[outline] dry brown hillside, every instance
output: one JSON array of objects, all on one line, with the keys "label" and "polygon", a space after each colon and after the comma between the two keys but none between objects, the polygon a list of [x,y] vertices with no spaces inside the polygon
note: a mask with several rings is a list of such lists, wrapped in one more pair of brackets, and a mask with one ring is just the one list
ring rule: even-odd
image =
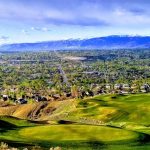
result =
[{"label": "dry brown hillside", "polygon": [[[3,104],[3,106],[1,102],[0,109],[0,115],[4,115],[11,116],[23,119],[29,119],[34,120],[40,117],[43,110],[43,109],[47,108],[48,110],[48,102],[42,102],[38,103],[29,104],[19,105],[9,105]],[[52,109],[51,107],[51,111],[55,109],[54,108]]]},{"label": "dry brown hillside", "polygon": [[[65,106],[75,101],[73,100],[65,100],[67,101],[62,101],[44,102],[38,102],[30,104],[25,104],[19,105],[21,104],[14,105],[3,102],[0,102],[0,116],[4,115],[5,116],[11,116],[16,117],[21,119],[36,120],[44,120],[48,118],[54,113],[52,112],[58,112],[62,110],[60,109],[64,109],[64,105]],[[70,107],[72,107],[71,104]]]}]

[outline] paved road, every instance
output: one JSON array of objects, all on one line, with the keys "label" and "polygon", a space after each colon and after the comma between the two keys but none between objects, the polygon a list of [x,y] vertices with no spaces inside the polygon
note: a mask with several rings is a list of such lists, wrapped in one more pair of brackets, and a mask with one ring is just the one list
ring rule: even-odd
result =
[{"label": "paved road", "polygon": [[61,64],[60,66],[59,64],[58,68],[60,72],[60,74],[61,74],[63,78],[63,82],[66,83],[67,86],[71,86],[70,85],[68,81],[68,79],[66,75],[66,74],[62,68]]},{"label": "paved road", "polygon": [[[62,66],[61,62],[58,67],[59,70],[61,75],[62,75],[63,79],[63,82],[67,84],[66,85],[70,87],[70,82],[69,84],[68,79],[65,72],[62,67]],[[54,51],[57,57],[59,57],[62,63],[62,61],[61,55],[59,55],[59,54],[55,49]]]}]

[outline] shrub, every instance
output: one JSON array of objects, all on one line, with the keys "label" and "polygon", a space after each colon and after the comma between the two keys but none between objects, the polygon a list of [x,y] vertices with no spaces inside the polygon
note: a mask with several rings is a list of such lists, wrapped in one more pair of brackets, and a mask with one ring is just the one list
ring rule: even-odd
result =
[{"label": "shrub", "polygon": [[0,146],[0,150],[7,150],[8,148],[8,144],[7,144],[3,142],[1,142]]},{"label": "shrub", "polygon": [[62,150],[61,147],[57,147],[53,148],[53,147],[49,149],[51,150]]},{"label": "shrub", "polygon": [[39,146],[33,146],[31,150],[41,150],[43,149]]}]

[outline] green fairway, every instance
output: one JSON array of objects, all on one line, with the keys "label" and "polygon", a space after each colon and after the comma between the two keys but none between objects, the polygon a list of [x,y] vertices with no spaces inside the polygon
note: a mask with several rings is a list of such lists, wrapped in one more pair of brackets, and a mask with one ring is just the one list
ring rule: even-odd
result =
[{"label": "green fairway", "polygon": [[84,118],[85,120],[85,118],[89,120],[89,124],[93,124],[93,122],[90,122],[90,119],[100,120],[105,123],[116,123],[121,124],[125,122],[126,123],[137,123],[137,124],[146,126],[150,124],[150,94],[132,94],[128,95],[103,95],[97,96],[93,98],[88,98],[83,100],[79,100],[72,102],[70,102],[69,107],[67,103],[60,108],[62,109],[56,109],[51,116],[46,116],[45,118],[49,120],[58,119],[69,120],[81,123]]}]

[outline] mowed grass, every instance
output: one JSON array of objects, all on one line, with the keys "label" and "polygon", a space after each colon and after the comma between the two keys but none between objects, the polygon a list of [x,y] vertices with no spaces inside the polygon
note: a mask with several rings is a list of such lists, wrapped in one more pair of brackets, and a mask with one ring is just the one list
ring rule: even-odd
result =
[{"label": "mowed grass", "polygon": [[26,147],[35,145],[39,145],[46,149],[50,149],[48,148],[54,146],[59,146],[63,148],[64,150],[68,150],[78,149],[76,150],[85,149],[108,149],[109,146],[113,147],[112,145],[116,146],[117,142],[120,146],[120,144],[128,146],[127,143],[134,143],[139,140],[140,134],[136,133],[137,132],[128,131],[123,129],[119,129],[115,128],[102,126],[84,125],[77,125],[73,124],[65,125],[38,125],[33,127],[32,124],[27,124],[30,126],[22,127],[24,126],[19,126],[12,129],[9,129],[0,135],[0,139],[1,141],[5,141],[11,145],[13,146],[15,145],[20,147],[24,146]]},{"label": "mowed grass", "polygon": [[62,141],[74,140],[94,141],[99,141],[103,142],[110,141],[120,141],[125,140],[136,139],[138,136],[139,135],[135,133],[130,131],[114,128],[101,126],[83,125],[52,125],[50,126],[42,126],[26,128],[19,131],[19,133],[22,137],[26,137],[26,138],[30,137],[33,140],[40,140],[40,139],[48,141],[58,141],[56,140]]}]

